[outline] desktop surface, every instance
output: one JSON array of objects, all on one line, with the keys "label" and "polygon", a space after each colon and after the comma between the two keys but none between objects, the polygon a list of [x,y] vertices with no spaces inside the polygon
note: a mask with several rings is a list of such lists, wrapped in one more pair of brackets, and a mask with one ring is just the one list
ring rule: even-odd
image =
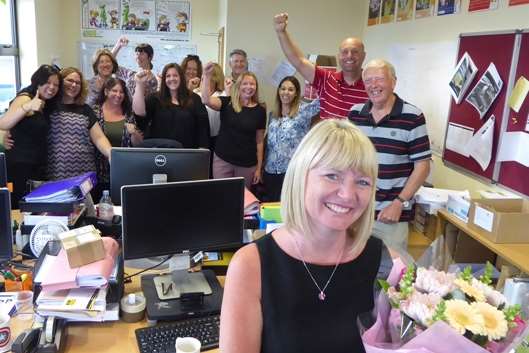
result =
[{"label": "desktop surface", "polygon": [[[145,318],[139,322],[133,323],[127,323],[123,321],[117,321],[98,323],[94,322],[90,323],[68,323],[67,336],[63,352],[74,353],[94,353],[92,352],[105,353],[139,352],[138,346],[135,333],[136,329],[147,327],[148,323]],[[21,317],[16,317],[12,319],[11,326],[13,336],[15,337],[24,330],[30,328],[34,320],[27,320]],[[140,291],[140,278],[137,276],[132,278],[132,282],[125,285],[125,293],[134,293]],[[225,277],[218,277],[219,282],[223,287]],[[218,353],[219,349],[207,350],[212,353]],[[126,272],[133,274],[134,270],[126,269]]]}]

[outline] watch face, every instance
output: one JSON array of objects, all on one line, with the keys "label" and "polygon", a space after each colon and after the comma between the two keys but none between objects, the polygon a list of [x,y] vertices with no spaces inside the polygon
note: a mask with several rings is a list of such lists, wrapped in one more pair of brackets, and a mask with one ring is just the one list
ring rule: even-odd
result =
[{"label": "watch face", "polygon": [[409,207],[410,204],[409,201],[404,201],[403,203],[403,207]]}]

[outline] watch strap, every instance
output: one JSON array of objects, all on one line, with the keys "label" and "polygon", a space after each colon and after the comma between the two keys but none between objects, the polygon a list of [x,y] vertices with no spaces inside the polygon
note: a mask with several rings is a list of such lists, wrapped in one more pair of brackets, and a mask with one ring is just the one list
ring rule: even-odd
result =
[{"label": "watch strap", "polygon": [[401,197],[399,196],[401,195],[397,195],[396,199],[397,199],[402,203],[404,204],[405,202],[409,202]]}]

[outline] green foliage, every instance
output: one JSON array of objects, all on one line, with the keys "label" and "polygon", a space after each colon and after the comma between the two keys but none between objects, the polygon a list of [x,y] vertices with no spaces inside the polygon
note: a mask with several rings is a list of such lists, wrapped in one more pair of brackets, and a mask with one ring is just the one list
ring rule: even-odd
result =
[{"label": "green foliage", "polygon": [[381,289],[386,293],[387,293],[389,288],[390,288],[390,284],[385,280],[381,279],[378,279],[377,282]]},{"label": "green foliage", "polygon": [[472,274],[472,270],[470,266],[468,266],[459,274],[459,278],[468,282],[472,282],[471,281],[473,277]]},{"label": "green foliage", "polygon": [[488,261],[487,261],[483,275],[480,276],[479,279],[481,282],[487,285],[490,285],[492,282],[492,276],[494,268],[492,264]]},{"label": "green foliage", "polygon": [[6,0],[0,0],[0,3],[4,5],[6,5]]},{"label": "green foliage", "polygon": [[508,306],[502,310],[505,316],[505,319],[510,323],[514,321],[515,317],[520,315],[521,311],[521,306],[518,304],[516,304],[512,306]]},{"label": "green foliage", "polygon": [[406,298],[410,296],[413,290],[413,284],[415,277],[415,268],[413,265],[409,265],[405,273],[401,279],[399,283],[400,291],[401,292],[403,297]]},{"label": "green foliage", "polygon": [[445,321],[446,319],[445,310],[446,312],[446,302],[443,300],[441,300],[438,305],[437,305],[434,313],[432,317],[432,322],[441,321]]}]

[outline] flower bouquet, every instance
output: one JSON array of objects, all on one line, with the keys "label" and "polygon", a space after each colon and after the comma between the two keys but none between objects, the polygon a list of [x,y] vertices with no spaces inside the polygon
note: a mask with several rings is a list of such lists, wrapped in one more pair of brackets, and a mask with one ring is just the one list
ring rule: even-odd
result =
[{"label": "flower bouquet", "polygon": [[492,265],[488,263],[484,274],[478,278],[473,278],[470,267],[457,274],[411,266],[406,267],[397,260],[387,281],[379,281],[383,290],[377,301],[377,319],[373,326],[365,331],[361,330],[364,344],[368,353],[396,351],[403,352],[418,352],[447,353],[460,352],[471,353],[506,352],[516,344],[517,340],[521,340],[521,333],[527,330],[527,325],[521,318],[519,305],[508,306],[504,295],[492,288],[491,283]]}]

